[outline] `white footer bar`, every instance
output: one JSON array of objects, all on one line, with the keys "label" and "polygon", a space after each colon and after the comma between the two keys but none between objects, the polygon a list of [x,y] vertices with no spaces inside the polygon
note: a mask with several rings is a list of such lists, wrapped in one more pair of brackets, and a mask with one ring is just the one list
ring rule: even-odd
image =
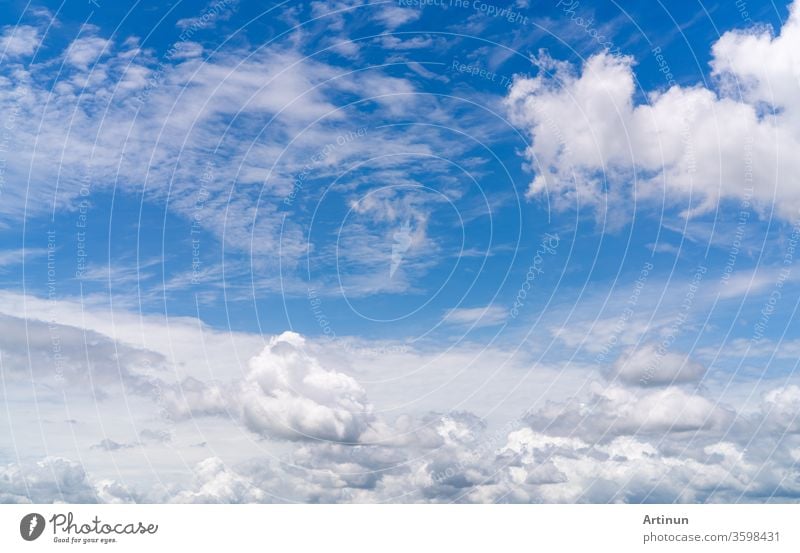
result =
[{"label": "white footer bar", "polygon": [[180,551],[271,552],[318,551],[357,553],[459,551],[667,551],[800,552],[800,505],[363,505],[0,505],[0,552],[35,551]]}]

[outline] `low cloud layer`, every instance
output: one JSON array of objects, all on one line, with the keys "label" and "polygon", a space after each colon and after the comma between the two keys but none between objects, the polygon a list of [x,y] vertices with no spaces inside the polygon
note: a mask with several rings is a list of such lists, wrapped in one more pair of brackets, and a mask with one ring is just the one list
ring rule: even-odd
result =
[{"label": "low cloud layer", "polygon": [[[800,454],[797,418],[800,390],[796,385],[774,388],[763,395],[758,411],[745,413],[718,403],[703,394],[699,373],[693,382],[640,386],[597,379],[581,396],[549,403],[501,426],[490,427],[480,418],[468,412],[434,413],[419,418],[401,417],[389,422],[369,413],[361,388],[347,375],[325,370],[302,352],[303,340],[298,334],[277,336],[250,364],[252,371],[243,384],[244,411],[261,409],[259,417],[244,416],[242,423],[257,435],[294,443],[290,454],[229,464],[214,455],[195,465],[191,481],[169,487],[137,488],[112,480],[94,480],[76,463],[62,459],[5,467],[0,481],[0,495],[7,501],[145,501],[246,503],[251,502],[698,502],[785,501],[800,497],[800,473],[795,466]],[[395,437],[380,444],[356,439],[381,434]],[[113,453],[128,447],[105,440],[105,448]]]}]

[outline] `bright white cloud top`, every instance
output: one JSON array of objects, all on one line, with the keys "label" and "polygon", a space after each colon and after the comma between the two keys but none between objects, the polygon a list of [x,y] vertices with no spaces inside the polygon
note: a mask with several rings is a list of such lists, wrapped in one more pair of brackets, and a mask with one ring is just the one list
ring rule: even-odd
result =
[{"label": "bright white cloud top", "polygon": [[537,61],[542,71],[534,78],[516,79],[506,100],[512,121],[529,131],[534,144],[525,152],[536,174],[527,193],[532,196],[553,194],[557,205],[579,203],[606,205],[606,186],[613,201],[633,197],[646,201],[667,201],[684,205],[690,199],[693,211],[713,211],[720,201],[755,202],[761,214],[774,212],[780,217],[794,221],[800,212],[800,189],[796,179],[800,162],[794,154],[800,144],[800,108],[797,91],[800,68],[797,51],[800,40],[800,8],[795,4],[777,37],[768,29],[725,32],[712,46],[711,79],[716,86],[676,84],[669,59],[658,46],[652,50],[666,79],[661,87],[646,93],[646,100],[638,100],[634,58],[605,52],[592,55],[578,68],[542,55]]}]

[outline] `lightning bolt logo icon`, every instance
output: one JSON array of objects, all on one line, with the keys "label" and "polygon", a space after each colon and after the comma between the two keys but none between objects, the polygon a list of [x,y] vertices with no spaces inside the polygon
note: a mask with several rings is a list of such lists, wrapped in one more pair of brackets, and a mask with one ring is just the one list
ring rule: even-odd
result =
[{"label": "lightning bolt logo icon", "polygon": [[45,524],[45,519],[41,514],[35,513],[31,513],[22,518],[20,525],[20,536],[26,541],[32,541],[40,537],[44,530]]}]

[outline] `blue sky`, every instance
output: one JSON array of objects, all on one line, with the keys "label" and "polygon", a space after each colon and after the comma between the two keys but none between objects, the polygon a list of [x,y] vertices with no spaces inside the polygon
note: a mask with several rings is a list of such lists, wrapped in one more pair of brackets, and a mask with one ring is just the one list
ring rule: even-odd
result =
[{"label": "blue sky", "polygon": [[[639,3],[519,2],[508,8],[487,2],[290,2],[269,5],[240,1],[118,4],[9,2],[0,19],[1,156],[0,313],[8,333],[1,343],[7,411],[0,461],[19,480],[2,498],[31,498],[29,479],[49,491],[39,501],[68,496],[48,479],[56,458],[85,477],[72,500],[229,501],[623,501],[770,500],[796,497],[794,414],[800,402],[796,377],[798,272],[793,268],[800,202],[792,153],[800,138],[797,97],[800,20],[790,4],[761,2],[643,6]],[[591,445],[608,454],[634,450],[654,461],[628,479],[612,476],[630,467],[606,466],[596,481],[587,476]],[[654,485],[650,477],[679,462],[690,468]],[[713,456],[753,459],[711,469]],[[314,489],[305,495],[287,483],[288,474]],[[749,446],[761,441],[779,448],[756,456]]]},{"label": "blue sky", "polygon": [[[314,12],[309,6],[272,9],[281,16],[238,5],[190,35],[203,48],[202,60],[224,59],[228,52],[270,43],[284,48],[281,38],[302,34],[303,40],[293,51],[338,74],[401,80],[418,103],[448,111],[447,121],[409,121],[404,113],[322,84],[320,94],[334,111],[298,123],[296,140],[285,149],[270,179],[242,178],[241,172],[269,171],[273,161],[253,151],[265,143],[284,139],[283,117],[264,114],[250,126],[236,105],[218,121],[198,121],[184,136],[187,151],[164,163],[166,173],[140,183],[132,174],[93,178],[86,231],[88,278],[59,278],[59,291],[65,294],[109,294],[108,265],[130,277],[115,283],[112,278],[110,294],[136,300],[147,313],[165,311],[174,316],[197,316],[195,297],[204,298],[199,317],[216,326],[276,333],[290,325],[302,333],[319,334],[303,289],[311,285],[326,296],[326,307],[343,333],[371,337],[413,337],[428,331],[448,308],[511,304],[541,235],[557,228],[569,244],[538,283],[537,299],[553,296],[571,302],[570,293],[632,275],[651,254],[647,249],[682,246],[676,269],[685,276],[695,263],[727,257],[724,237],[709,251],[707,235],[694,244],[659,222],[663,216],[678,230],[686,203],[662,207],[659,201],[611,214],[616,220],[594,222],[591,208],[554,213],[545,198],[523,198],[530,177],[515,155],[531,139],[506,122],[499,102],[513,75],[537,75],[528,57],[545,48],[553,58],[575,63],[603,48],[570,17],[590,19],[592,12],[572,11],[571,4],[541,6],[525,25],[511,25],[477,10],[428,8],[423,18],[413,9],[375,4],[399,18],[418,18],[403,25],[397,36],[419,36],[437,46],[419,49],[387,48],[372,37],[387,31],[368,11],[381,8],[341,7],[335,17],[348,27],[337,34],[314,32]],[[669,61],[676,82],[690,86],[709,81],[709,47],[721,30],[745,26],[738,11],[709,8],[713,21],[687,9],[669,15],[688,29],[678,31],[665,15],[631,13],[605,19],[600,8],[594,16],[622,52],[636,59],[637,101],[652,91],[666,89],[651,49],[658,47]],[[43,87],[76,69],[49,62],[78,32],[99,40],[136,38],[158,69],[178,35],[178,22],[198,13],[197,7],[179,5],[170,10],[139,4],[129,15],[118,6],[65,6],[59,24],[33,60]],[[347,214],[348,203],[379,186],[408,202],[429,203],[418,215],[432,219],[426,261],[386,281],[393,232],[403,221],[374,221],[368,230],[356,212]],[[76,248],[75,214],[69,209],[43,209],[47,202],[30,202],[26,233],[10,233],[4,241],[7,248],[46,249],[46,230],[59,232],[59,273],[73,276],[77,257],[65,253]],[[341,167],[313,167],[292,206],[281,201],[294,164],[301,167],[316,154],[308,143],[335,144],[336,138],[364,129],[349,143],[333,151],[348,163]],[[169,182],[173,172],[191,172],[200,163],[220,163],[232,172],[230,181],[213,175],[214,196],[191,198],[198,177],[181,176],[192,183]],[[120,108],[141,120],[157,115],[154,106],[91,97],[90,113]],[[375,260],[339,258],[362,229],[379,241],[365,254]],[[45,256],[30,258],[25,288],[43,295]],[[337,287],[352,288],[354,307],[367,306],[366,318],[403,318],[397,324],[371,324],[355,314]],[[81,166],[56,175],[66,202],[78,191]],[[253,220],[269,227],[269,238],[286,237],[286,253],[260,243],[258,229],[254,233]],[[210,273],[192,286],[164,286],[192,273],[192,261]],[[770,6],[755,12],[760,22],[777,22],[787,14]],[[225,135],[205,141],[201,127],[231,124]],[[660,275],[673,274],[674,255],[656,255]],[[374,140],[389,142],[373,159],[357,158]],[[704,214],[690,222],[717,222],[723,235],[726,214]],[[172,144],[144,145],[148,154],[166,155]],[[358,54],[336,53],[336,41],[356,45]],[[221,226],[243,235],[224,245]],[[161,84],[145,86],[148,99],[164,94]],[[459,38],[459,26],[474,26],[481,34]],[[6,273],[11,286],[21,278],[21,267],[11,268]],[[224,285],[231,293],[223,298],[221,263],[227,263]],[[387,88],[387,104],[405,101]],[[142,25],[154,17],[164,22],[151,29]],[[754,251],[738,263],[755,265]],[[190,91],[171,84],[174,92],[188,97]],[[762,221],[753,221],[762,235],[769,229]],[[432,301],[409,318],[407,310]],[[473,67],[492,77],[470,76]],[[395,152],[396,137],[409,137]],[[513,46],[496,39],[515,36]],[[80,30],[87,19],[98,27]],[[460,24],[448,31],[448,23],[454,17]],[[229,211],[228,195],[238,211]]]}]

